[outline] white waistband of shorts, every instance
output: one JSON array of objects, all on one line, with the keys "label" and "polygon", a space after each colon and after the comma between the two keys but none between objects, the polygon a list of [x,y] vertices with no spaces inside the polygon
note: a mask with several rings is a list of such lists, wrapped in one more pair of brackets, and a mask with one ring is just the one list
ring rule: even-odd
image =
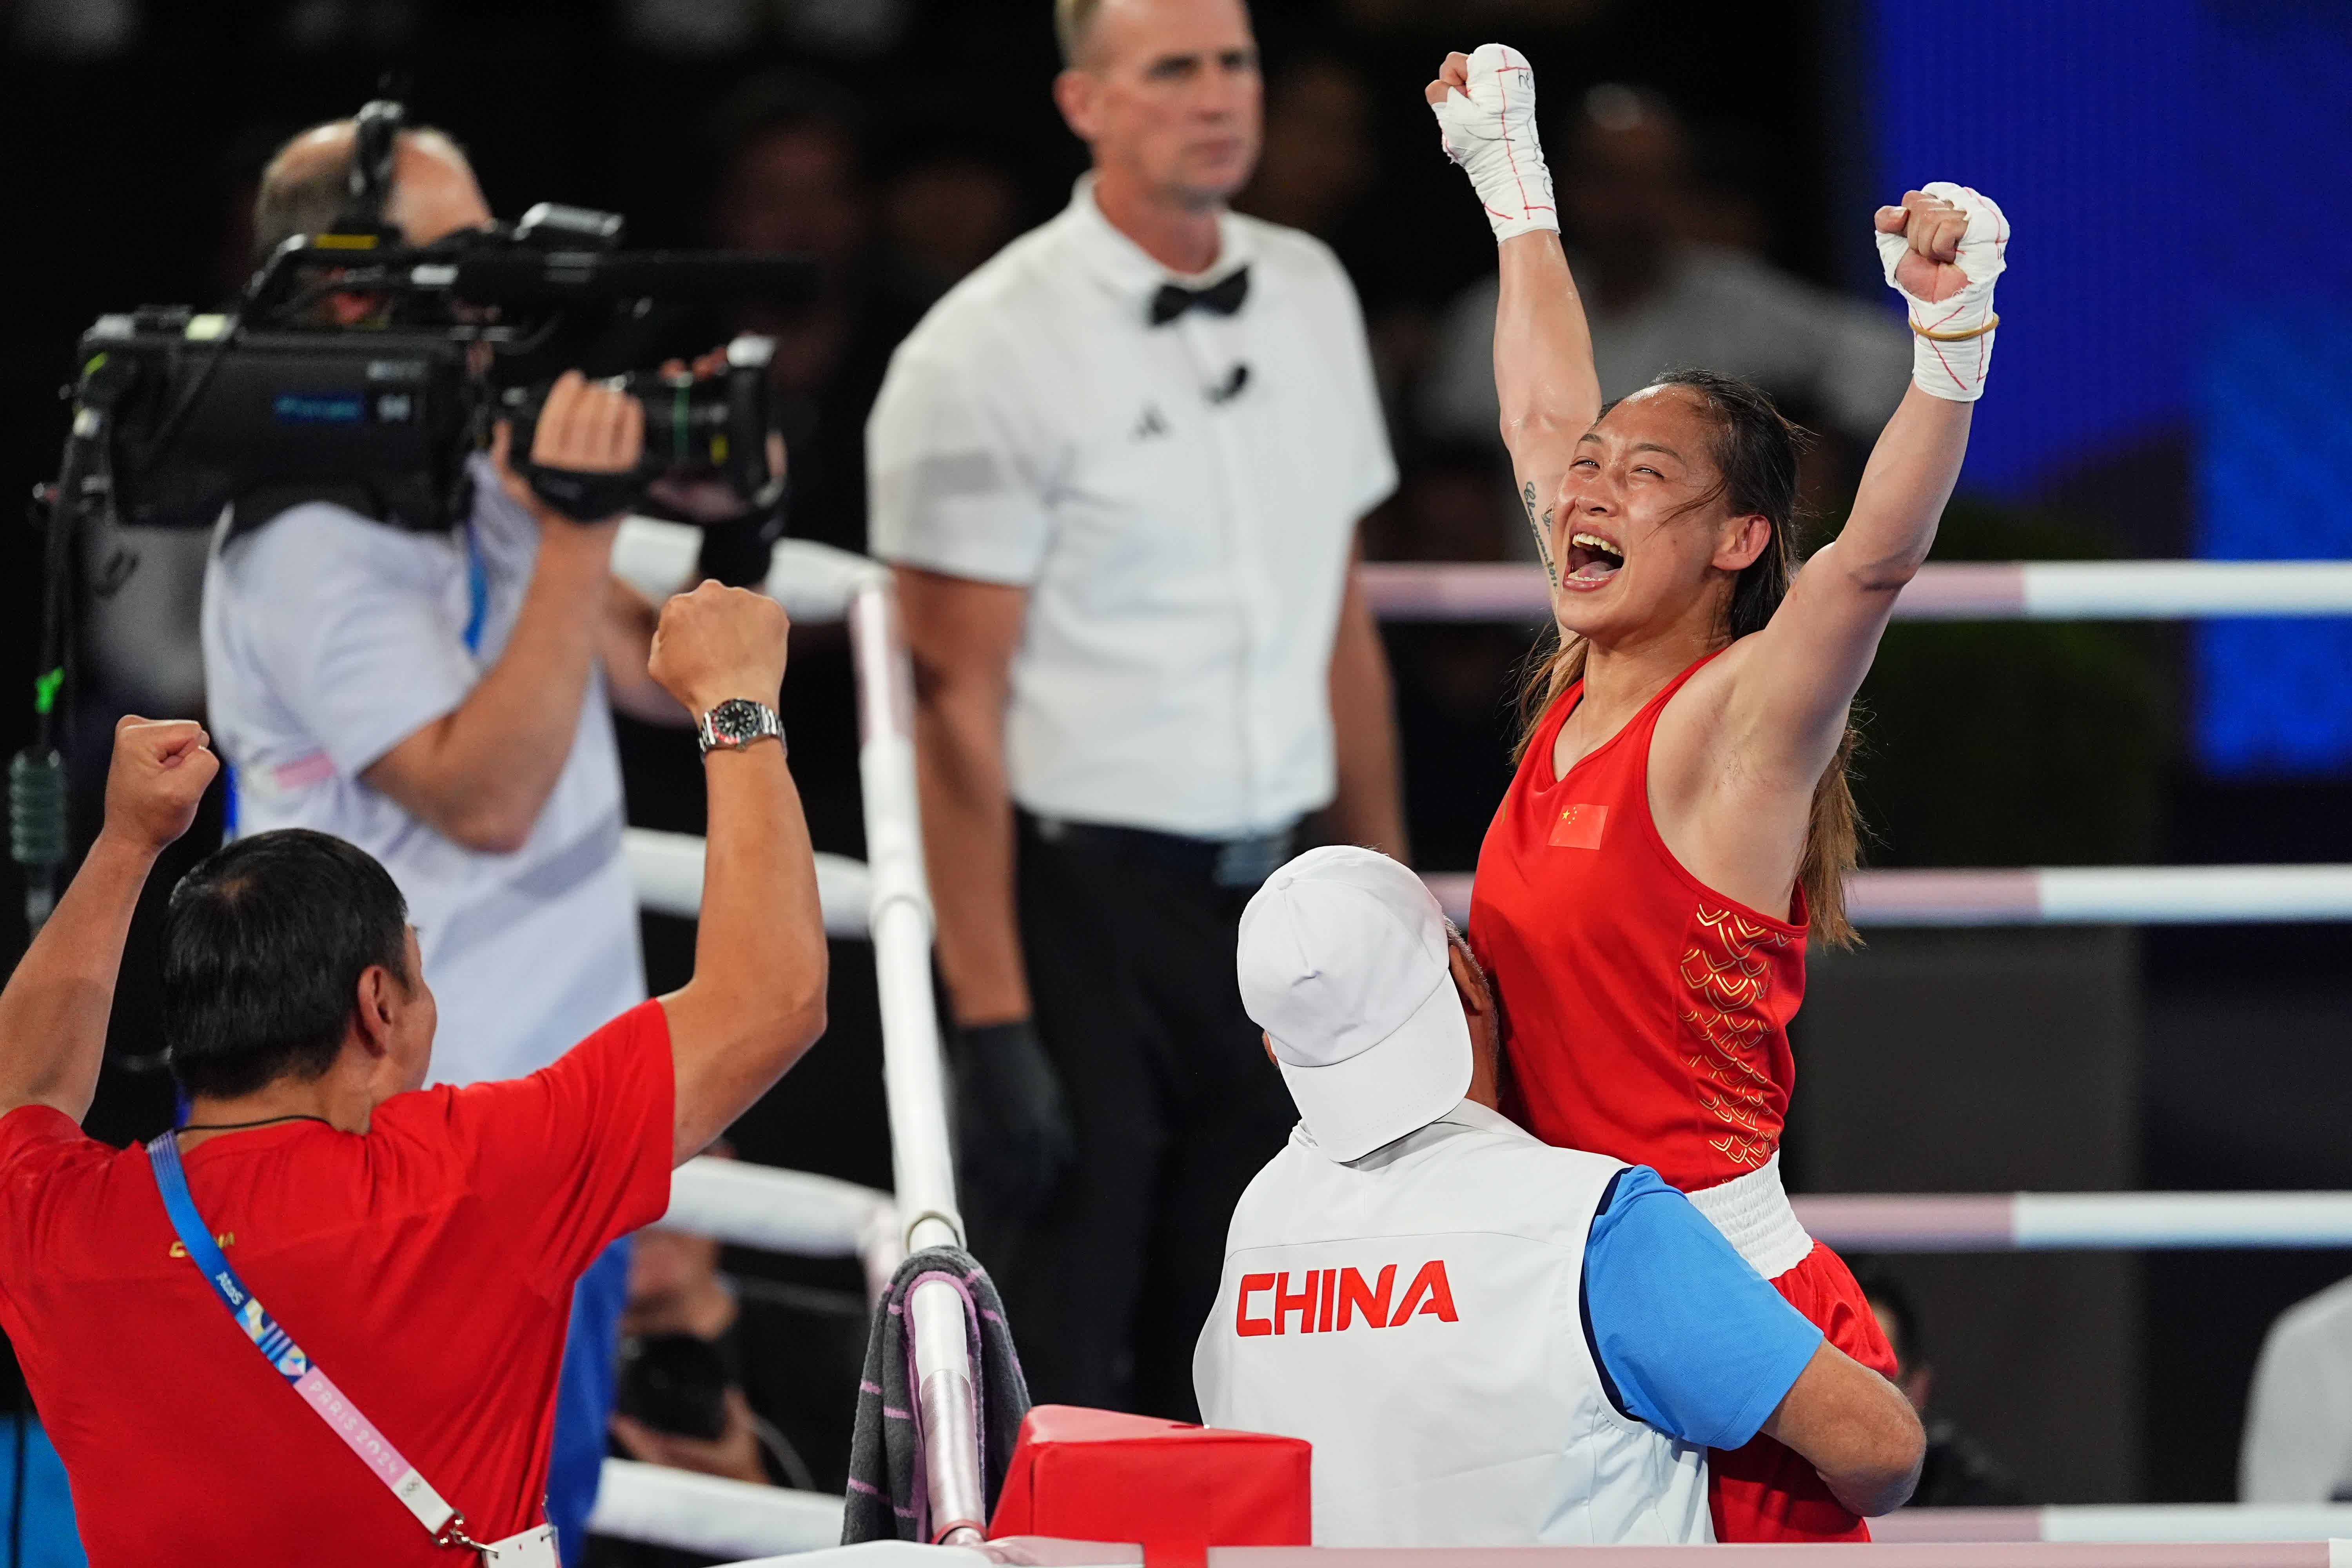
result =
[{"label": "white waistband of shorts", "polygon": [[1762,1167],[1727,1182],[1686,1194],[1692,1203],[1766,1279],[1774,1279],[1800,1264],[1815,1245],[1790,1206],[1781,1183],[1777,1151]]}]

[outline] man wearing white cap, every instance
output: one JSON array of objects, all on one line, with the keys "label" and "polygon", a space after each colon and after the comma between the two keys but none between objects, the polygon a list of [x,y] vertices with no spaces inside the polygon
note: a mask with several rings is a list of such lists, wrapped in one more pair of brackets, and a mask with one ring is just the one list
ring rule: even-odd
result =
[{"label": "man wearing white cap", "polygon": [[1240,921],[1239,987],[1302,1116],[1286,1146],[1253,1182],[1234,1215],[1218,1299],[1195,1349],[1196,1393],[1209,1424],[1303,1436],[1313,1444],[1315,1542],[1320,1546],[1710,1542],[1705,1454],[1767,1432],[1813,1463],[1841,1502],[1866,1516],[1886,1512],[1909,1497],[1924,1445],[1918,1420],[1891,1384],[1823,1341],[1682,1196],[1646,1168],[1543,1144],[1498,1113],[1496,1004],[1477,965],[1417,877],[1375,851],[1336,846],[1294,858],[1255,895]]}]

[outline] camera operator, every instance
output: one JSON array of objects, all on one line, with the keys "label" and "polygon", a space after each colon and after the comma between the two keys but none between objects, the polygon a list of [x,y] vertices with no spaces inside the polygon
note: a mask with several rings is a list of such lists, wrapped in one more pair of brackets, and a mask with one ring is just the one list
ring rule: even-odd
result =
[{"label": "camera operator", "polygon": [[[419,929],[425,971],[446,1018],[430,1063],[434,1081],[457,1085],[518,1077],[547,1066],[578,1039],[646,997],[634,897],[621,853],[625,800],[609,703],[636,716],[683,724],[688,717],[646,674],[654,610],[608,570],[618,518],[583,525],[541,502],[509,463],[503,425],[488,458],[472,458],[473,504],[462,530],[407,531],[323,500],[306,500],[216,546],[206,573],[202,617],[210,722],[232,767],[231,836],[298,826],[331,833],[373,854],[394,876]],[[628,1265],[619,1242],[582,1279],[575,1295],[547,1490],[567,1561],[578,1561],[612,1407],[614,1354]],[[353,200],[354,123],[341,121],[298,135],[268,164],[256,205],[256,247],[265,256],[291,235],[336,231]],[[416,128],[397,136],[381,226],[420,246],[492,221],[463,153],[441,132]],[[591,471],[633,465],[643,441],[641,414],[629,397],[572,372],[557,382],[540,417],[531,456],[540,465]],[[368,314],[367,299],[332,295],[328,307],[346,323]]]}]

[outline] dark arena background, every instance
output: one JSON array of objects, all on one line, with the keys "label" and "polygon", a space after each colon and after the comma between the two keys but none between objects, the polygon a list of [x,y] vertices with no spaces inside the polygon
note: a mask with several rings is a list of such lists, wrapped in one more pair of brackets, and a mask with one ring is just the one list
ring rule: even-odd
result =
[{"label": "dark arena background", "polygon": [[[1456,298],[1493,270],[1493,247],[1435,142],[1420,91],[1444,51],[1503,37],[1536,63],[1549,115],[1612,83],[1659,93],[1682,125],[1679,160],[1616,171],[1685,240],[1734,249],[1896,321],[1868,239],[1870,208],[1948,173],[1999,195],[2019,235],[2001,292],[2002,353],[1935,561],[2352,558],[2352,9],[2315,0],[1258,0],[1268,139],[1258,178],[1235,205],[1328,240],[1360,292],[1402,483],[1365,531],[1372,560],[1424,563],[1528,559],[1500,447],[1446,412],[1438,384]],[[11,216],[0,395],[0,751],[29,736],[40,558],[24,499],[57,472],[76,337],[102,310],[231,300],[248,270],[247,216],[262,162],[295,129],[351,112],[385,81],[467,149],[500,217],[543,199],[625,213],[633,247],[748,246],[813,253],[825,279],[815,306],[775,320],[794,535],[864,548],[863,420],[896,342],[948,285],[1062,206],[1086,160],[1048,97],[1057,60],[1046,0],[8,0],[0,12],[0,196]],[[2352,1189],[2352,924],[2268,921],[1866,930],[1859,952],[1817,955],[1794,1039],[1801,1083],[1784,1157],[1792,1194]],[[2352,862],[2352,619],[1900,623],[1864,689],[1859,785],[1871,868]],[[1909,1299],[1934,1403],[2035,1504],[2231,1501],[2255,1353],[2280,1311],[2352,1273],[2352,1250],[1912,1252],[1864,1260]],[[1509,777],[1510,707],[1531,626],[1393,621],[1387,627],[1414,858],[1424,871],[1467,872]],[[115,715],[202,716],[194,615],[203,542],[108,535],[84,545],[68,743],[79,847],[94,830],[105,737]],[[890,1187],[873,969],[862,944],[835,942],[831,1034],[732,1133],[739,1157]],[[863,856],[847,646],[836,628],[797,632],[784,715],[818,849]],[[155,1045],[155,914],[172,877],[218,841],[217,806],[169,857],[132,933],[91,1131],[117,1144],[154,1135],[173,1113]],[[854,1366],[865,1337],[857,1267],[730,1249],[725,1267],[802,1312],[812,1383]],[[703,800],[690,737],[619,721],[632,825],[699,833]],[[1833,531],[1867,449],[1800,400],[1790,411],[1826,434],[1805,479],[1816,540]],[[730,164],[741,117],[781,99],[812,106],[814,132],[765,163]],[[693,960],[688,922],[643,917],[653,990],[678,984]],[[23,951],[15,866],[0,867],[0,957]]]}]

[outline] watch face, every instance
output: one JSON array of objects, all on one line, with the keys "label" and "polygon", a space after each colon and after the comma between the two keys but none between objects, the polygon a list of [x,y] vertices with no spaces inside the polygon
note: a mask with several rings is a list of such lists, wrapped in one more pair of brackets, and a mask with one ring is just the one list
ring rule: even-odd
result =
[{"label": "watch face", "polygon": [[761,706],[750,700],[737,699],[723,701],[710,711],[710,727],[715,735],[726,741],[740,744],[758,737],[763,731]]}]

